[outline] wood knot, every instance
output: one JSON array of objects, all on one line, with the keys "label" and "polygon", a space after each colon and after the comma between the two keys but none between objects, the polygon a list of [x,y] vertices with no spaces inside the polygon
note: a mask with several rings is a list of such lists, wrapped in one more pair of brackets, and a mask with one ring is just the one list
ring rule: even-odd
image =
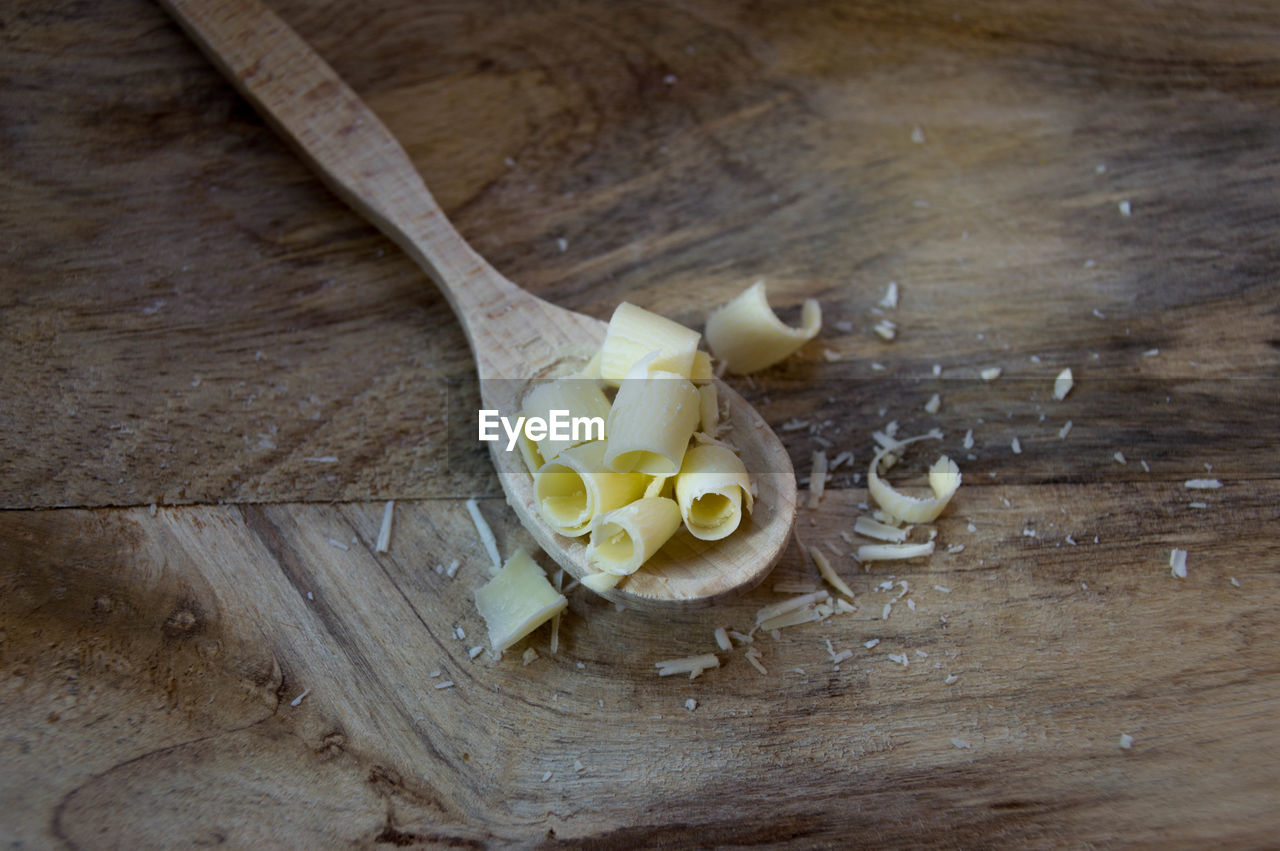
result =
[{"label": "wood knot", "polygon": [[337,731],[333,731],[324,736],[321,740],[320,745],[315,751],[318,755],[327,758],[335,758],[343,753],[347,740],[344,734]]},{"label": "wood knot", "polygon": [[170,616],[163,625],[162,632],[166,638],[176,638],[188,634],[197,625],[197,616],[187,609],[181,609]]}]

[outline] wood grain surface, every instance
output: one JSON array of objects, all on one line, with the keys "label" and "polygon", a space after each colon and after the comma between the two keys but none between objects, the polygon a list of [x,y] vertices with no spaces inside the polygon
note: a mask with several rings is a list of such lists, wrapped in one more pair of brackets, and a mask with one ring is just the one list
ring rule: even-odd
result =
[{"label": "wood grain surface", "polygon": [[[715,626],[748,627],[777,580],[814,578],[794,547],[760,590],[718,609],[655,617],[574,591],[555,657],[543,631],[528,640],[540,659],[467,657],[485,636],[471,599],[486,562],[460,498],[477,495],[504,552],[532,541],[505,505],[484,449],[466,439],[478,396],[467,341],[447,302],[397,248],[325,190],[153,3],[132,0],[100,5],[18,0],[0,12],[0,651],[0,838],[13,847],[335,846],[515,844],[1264,845],[1274,843],[1280,770],[1280,583],[1273,532],[1280,514],[1278,267],[1280,240],[1280,13],[1272,3],[580,3],[272,3],[389,125],[458,229],[502,274],[546,300],[603,319],[625,298],[698,328],[709,311],[759,277],[786,318],[811,295],[824,305],[823,335],[782,366],[733,384],[774,424],[809,422],[782,434],[801,478],[821,440],[857,456],[796,528],[804,545],[824,547],[855,592],[856,613],[756,639],[769,675],[759,675],[736,648],[697,680],[656,677],[653,661],[712,650]],[[932,558],[861,571],[848,556],[874,429],[895,418],[908,433],[938,426],[966,475]],[[890,279],[902,287],[894,342],[874,335],[875,307]],[[398,500],[391,552],[372,552],[384,499]],[[1078,382],[1065,401],[1052,400],[1052,378],[1069,366]],[[1187,580],[1169,575],[1172,547],[1190,551]],[[885,580],[910,587],[884,620]],[[833,671],[825,640],[855,654]],[[1222,479],[1218,491],[1182,487],[1199,477]],[[432,569],[457,558],[453,581]]]}]

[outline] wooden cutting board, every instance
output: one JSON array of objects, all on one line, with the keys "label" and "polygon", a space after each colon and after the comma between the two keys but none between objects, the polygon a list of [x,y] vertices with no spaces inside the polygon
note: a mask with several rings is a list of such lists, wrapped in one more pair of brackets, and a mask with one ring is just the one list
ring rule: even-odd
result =
[{"label": "wooden cutting board", "polygon": [[[855,454],[797,526],[803,544],[824,549],[854,590],[857,613],[756,638],[767,676],[734,649],[698,680],[656,677],[654,661],[713,650],[717,625],[747,630],[777,582],[815,579],[796,549],[762,588],[724,608],[662,617],[623,611],[579,589],[552,657],[545,630],[528,640],[539,659],[468,657],[485,636],[471,600],[487,563],[461,500],[476,495],[504,553],[530,541],[506,507],[481,445],[468,440],[475,389],[465,340],[442,298],[389,242],[327,194],[154,5],[130,0],[108,7],[17,2],[0,14],[2,140],[0,222],[0,678],[0,837],[22,846],[537,844],[541,842],[958,845],[1273,841],[1280,784],[1280,582],[1273,538],[1280,488],[1276,256],[1280,256],[1280,14],[1272,4],[774,4],[461,4],[282,2],[275,5],[396,132],[459,230],[507,276],[548,300],[604,318],[624,298],[698,328],[709,311],[760,277],[785,317],[811,296],[824,304],[825,332],[785,365],[736,384],[781,428],[802,478],[816,449]],[[938,426],[966,478],[926,560],[858,568],[847,536],[865,504],[871,430],[895,419],[910,434]],[[396,499],[394,544],[385,556],[372,548],[385,500]],[[1070,366],[1077,383],[1065,401],[1052,399],[1053,377]],[[1172,548],[1189,551],[1187,579],[1169,574]],[[896,309],[877,307],[891,280],[901,289]],[[891,342],[871,330],[884,317],[898,326]]]}]

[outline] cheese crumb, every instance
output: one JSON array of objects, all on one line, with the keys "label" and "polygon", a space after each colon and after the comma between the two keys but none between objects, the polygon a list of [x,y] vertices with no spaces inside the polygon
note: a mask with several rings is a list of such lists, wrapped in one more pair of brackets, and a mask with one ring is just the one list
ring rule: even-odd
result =
[{"label": "cheese crumb", "polygon": [[956,749],[969,749],[972,747],[968,741],[954,737],[950,741]]},{"label": "cheese crumb", "polygon": [[478,656],[483,652],[483,646],[474,646],[469,649],[468,654],[469,658],[474,659]]},{"label": "cheese crumb", "polygon": [[1184,487],[1188,489],[1217,489],[1222,487],[1222,482],[1217,479],[1191,479],[1184,482]]},{"label": "cheese crumb", "polygon": [[1021,454],[1022,450],[1020,442],[1018,438],[1014,437],[1011,442],[1011,449],[1014,454]]},{"label": "cheese crumb", "polygon": [[687,710],[691,711],[691,712],[695,710],[698,704],[695,698],[690,698],[685,701],[685,706]]},{"label": "cheese crumb", "polygon": [[881,640],[877,638],[864,642],[864,647],[867,649],[871,649],[875,647],[881,643]]},{"label": "cheese crumb", "polygon": [[1058,437],[1061,439],[1065,439],[1070,432],[1073,425],[1072,421],[1067,420],[1058,432]]},{"label": "cheese crumb", "polygon": [[471,517],[480,538],[492,561],[492,572],[497,573],[502,567],[502,562],[495,538],[489,525],[479,510],[477,499],[473,497],[465,501],[466,508]]},{"label": "cheese crumb", "polygon": [[1132,736],[1122,733],[1119,739],[1119,747],[1126,750],[1131,749],[1134,740]]},{"label": "cheese crumb", "polygon": [[1121,215],[1127,217],[1131,216],[1132,210],[1131,202],[1128,200],[1123,200],[1118,203],[1118,209]]},{"label": "cheese crumb", "polygon": [[724,627],[717,627],[714,632],[714,637],[718,646],[722,650],[732,650],[732,645],[728,633]]},{"label": "cheese crumb", "polygon": [[290,706],[295,708],[299,706],[305,698],[309,695],[311,690],[307,688],[290,702]]},{"label": "cheese crumb", "polygon": [[376,541],[375,550],[378,553],[388,553],[392,529],[394,506],[394,500],[389,500],[385,503],[380,530]]},{"label": "cheese crumb", "polygon": [[1001,367],[991,367],[981,370],[980,375],[981,379],[985,381],[992,381],[1000,377],[1003,371]]},{"label": "cheese crumb", "polygon": [[958,681],[959,677],[953,674],[948,674],[944,680],[944,684],[951,685]]},{"label": "cheese crumb", "polygon": [[1073,376],[1070,368],[1064,368],[1055,379],[1053,391],[1054,398],[1060,401],[1066,398],[1073,386]]},{"label": "cheese crumb", "polygon": [[933,588],[938,591],[942,593],[947,594],[951,593],[951,588],[939,585],[934,585]]},{"label": "cheese crumb", "polygon": [[890,281],[883,296],[878,303],[880,307],[888,309],[896,309],[898,305],[899,290],[896,282]]},{"label": "cheese crumb", "polygon": [[1127,461],[1122,451],[1116,451],[1113,456],[1115,460],[1119,463],[1123,465],[1127,465]]},{"label": "cheese crumb", "polygon": [[1173,576],[1182,579],[1187,579],[1187,551],[1175,548],[1171,551],[1170,560],[1170,567]]},{"label": "cheese crumb", "polygon": [[449,688],[454,686],[454,682],[450,680],[448,680],[438,683],[433,686],[437,690]]},{"label": "cheese crumb", "polygon": [[1232,585],[1237,588],[1241,587],[1240,582],[1234,577],[1230,577],[1229,580]]},{"label": "cheese crumb", "polygon": [[925,411],[931,414],[935,414],[939,411],[941,403],[940,395],[935,392],[924,406]]}]

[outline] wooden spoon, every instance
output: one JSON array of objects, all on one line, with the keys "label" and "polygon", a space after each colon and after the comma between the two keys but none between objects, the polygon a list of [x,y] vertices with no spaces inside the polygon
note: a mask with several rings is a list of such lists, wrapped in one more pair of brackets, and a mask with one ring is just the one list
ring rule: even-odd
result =
[{"label": "wooden spoon", "polygon": [[[521,290],[498,273],[464,241],[444,215],[399,144],[370,109],[302,39],[258,0],[160,0],[162,5],[281,136],[288,140],[336,193],[404,249],[438,284],[460,321],[474,353],[484,406],[513,417],[532,381],[569,372],[600,346],[606,325],[600,320],[559,308]],[[786,547],[794,522],[796,490],[793,468],[780,441],[758,414],[732,389],[720,382],[716,390],[729,402],[731,434],[758,490],[754,512],[731,537],[711,545],[681,532],[642,569],[604,596],[629,606],[653,609],[692,608],[707,605],[754,587],[767,575]],[[490,442],[493,461],[510,505],[543,549],[575,578],[588,574],[584,540],[561,537],[544,525],[537,512],[532,480],[518,452],[505,452],[505,442]]]}]

